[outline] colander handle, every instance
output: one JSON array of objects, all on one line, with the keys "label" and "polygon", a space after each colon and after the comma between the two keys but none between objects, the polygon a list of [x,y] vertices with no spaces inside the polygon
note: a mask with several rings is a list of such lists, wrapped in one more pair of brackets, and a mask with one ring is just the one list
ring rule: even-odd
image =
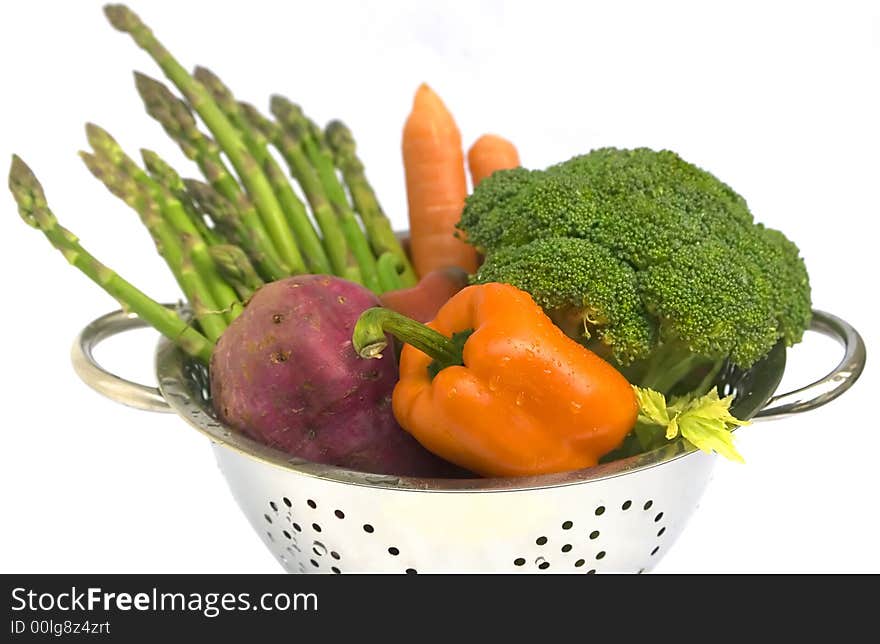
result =
[{"label": "colander handle", "polygon": [[75,371],[84,383],[99,393],[119,403],[142,410],[157,412],[169,412],[173,411],[157,388],[132,382],[113,374],[99,365],[93,354],[93,349],[105,339],[126,331],[149,326],[134,314],[118,310],[99,317],[87,325],[76,338],[71,349],[71,359]]},{"label": "colander handle", "polygon": [[852,386],[863,371],[866,359],[866,348],[863,340],[857,331],[847,322],[829,313],[821,311],[814,311],[810,329],[838,341],[844,347],[844,356],[836,367],[820,380],[791,392],[773,396],[763,408],[755,415],[756,419],[774,419],[815,409],[835,399]]}]

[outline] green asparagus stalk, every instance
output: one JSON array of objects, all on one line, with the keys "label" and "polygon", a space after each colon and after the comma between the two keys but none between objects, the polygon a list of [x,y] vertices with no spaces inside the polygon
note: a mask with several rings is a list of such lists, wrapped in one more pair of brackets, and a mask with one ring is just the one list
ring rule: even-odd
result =
[{"label": "green asparagus stalk", "polygon": [[161,216],[158,204],[154,200],[134,179],[124,173],[109,158],[85,152],[80,152],[81,157],[88,168],[111,192],[135,210],[150,233],[158,252],[165,260],[190,304],[195,316],[208,339],[215,342],[226,329],[226,323],[207,285],[198,273],[192,269],[190,257],[185,258],[182,243]]},{"label": "green asparagus stalk", "polygon": [[17,203],[20,215],[27,224],[42,231],[53,246],[62,253],[68,262],[77,268],[119,302],[125,308],[133,312],[188,353],[204,362],[209,364],[214,344],[173,312],[152,299],[108,267],[101,263],[81,246],[76,236],[60,225],[48,206],[42,187],[30,169],[18,156],[14,154],[9,175],[9,187]]},{"label": "green asparagus stalk", "polygon": [[242,301],[238,297],[236,290],[225,281],[209,252],[209,247],[192,226],[191,222],[184,214],[182,218],[171,220],[172,225],[182,241],[185,259],[189,258],[195,270],[207,285],[217,306],[217,311],[222,314],[226,322],[230,323],[242,313],[243,309]]},{"label": "green asparagus stalk", "polygon": [[[248,241],[248,248],[253,250],[260,258],[260,263],[270,271],[265,275],[271,282],[293,274],[291,270],[278,256],[274,251],[271,240],[261,223],[258,212],[246,193],[239,191],[230,199],[221,193],[216,193],[222,202],[229,204],[230,208],[224,208],[224,221],[231,224],[230,216],[239,219],[244,228]],[[225,171],[222,166],[215,165],[212,161],[206,161],[203,167],[208,186],[212,188],[217,182],[217,177]],[[190,194],[189,181],[184,180]],[[211,217],[211,211],[206,210],[206,214]]]},{"label": "green asparagus stalk", "polygon": [[252,208],[247,202],[247,198],[244,194],[239,195],[239,204],[233,204],[210,185],[200,181],[189,179],[184,179],[187,190],[197,208],[211,219],[224,235],[245,250],[264,278],[269,281],[279,280],[288,275],[284,266],[278,264],[272,256],[264,251],[263,247],[256,238],[255,230],[245,225],[238,212]]},{"label": "green asparagus stalk", "polygon": [[[211,70],[202,66],[196,66],[193,71],[192,76],[197,81],[209,92],[218,107],[224,114],[230,123],[236,128],[246,145],[250,145],[247,139],[251,137],[249,124],[243,118],[239,111],[236,99],[227,85]],[[250,152],[258,161],[262,161],[263,153],[258,147],[256,152],[249,147]]]},{"label": "green asparagus stalk", "polygon": [[221,273],[236,289],[243,301],[248,301],[255,291],[262,287],[264,283],[257,273],[244,251],[238,246],[227,244],[221,244],[210,248],[211,255],[217,264]]},{"label": "green asparagus stalk", "polygon": [[303,149],[318,174],[328,199],[338,208],[348,208],[348,200],[344,190],[337,177],[332,155],[324,140],[323,132],[315,123],[304,114],[300,106],[280,95],[273,95],[270,100],[270,110],[284,130],[291,133],[302,142]]},{"label": "green asparagus stalk", "polygon": [[325,139],[334,156],[334,162],[342,173],[356,210],[360,216],[375,254],[379,256],[386,252],[392,253],[399,261],[401,268],[400,280],[404,288],[417,284],[417,277],[408,257],[393,230],[390,221],[383,211],[369,182],[366,177],[363,164],[356,152],[356,144],[349,128],[342,121],[334,120],[326,126]]},{"label": "green asparagus stalk", "polygon": [[333,273],[359,283],[362,283],[357,261],[349,249],[339,221],[326,199],[321,198],[322,193],[317,175],[297,142],[277,124],[246,104],[241,104],[243,111],[254,126],[278,149],[288,166],[292,176],[297,180],[306,195],[317,223],[323,234],[324,245]]},{"label": "green asparagus stalk", "polygon": [[[215,142],[200,131],[188,106],[174,95],[164,84],[143,74],[135,72],[136,86],[149,114],[159,122],[172,139],[176,141],[186,156],[195,161],[208,181],[224,198],[233,203],[243,203],[244,192],[221,158],[219,148]],[[283,269],[283,274],[273,280],[291,274],[291,269],[285,266],[256,209],[249,203],[240,214],[244,225],[251,230],[249,237],[261,256],[266,256],[273,267]]]},{"label": "green asparagus stalk", "polygon": [[296,273],[305,272],[305,264],[279,204],[265,175],[248,150],[237,130],[229,121],[214,101],[209,92],[184,69],[133,11],[124,5],[107,5],[104,9],[108,19],[115,28],[130,35],[139,47],[151,56],[167,76],[178,88],[212,133],[220,147],[228,157],[246,188],[275,244],[282,259]]},{"label": "green asparagus stalk", "polygon": [[201,237],[210,246],[222,244],[226,242],[215,229],[209,228],[205,221],[195,209],[186,191],[186,187],[177,171],[159,156],[156,152],[146,149],[141,149],[141,156],[148,173],[155,181],[168,190],[182,203],[189,218]]},{"label": "green asparagus stalk", "polygon": [[349,240],[338,214],[324,193],[320,180],[298,143],[292,136],[285,133],[279,143],[279,149],[289,165],[291,172],[298,182],[303,191],[315,217],[323,231],[328,253],[338,275],[359,283],[364,283],[362,266],[349,243]]},{"label": "green asparagus stalk", "polygon": [[178,172],[156,152],[150,149],[142,148],[140,152],[142,160],[147,171],[154,180],[169,189],[174,195],[183,200],[182,195],[185,195],[185,187],[182,179]]},{"label": "green asparagus stalk", "polygon": [[338,179],[332,158],[321,146],[321,133],[319,128],[305,117],[300,108],[283,97],[276,95],[271,98],[271,110],[287,134],[299,144],[315,171],[321,191],[336,215],[348,246],[355,258],[361,273],[363,284],[375,292],[381,292],[374,257],[367,240],[351,209],[344,191]]},{"label": "green asparagus stalk", "polygon": [[210,91],[217,104],[231,122],[240,132],[250,152],[262,168],[273,189],[275,195],[296,238],[311,273],[332,273],[330,263],[319,238],[309,218],[304,205],[296,195],[284,173],[269,152],[266,137],[254,127],[227,86],[209,69],[197,66],[192,75]]},{"label": "green asparagus stalk", "polygon": [[201,169],[204,162],[210,160],[223,168],[224,172],[218,174],[215,188],[228,199],[234,199],[236,195],[242,191],[241,187],[222,161],[219,148],[214,140],[207,136],[200,130],[188,105],[172,93],[165,84],[140,72],[134,72],[136,87],[148,114],[160,124],[169,136],[176,142],[187,157],[196,162]]},{"label": "green asparagus stalk", "polygon": [[222,279],[208,252],[206,243],[189,216],[183,203],[168,190],[153,179],[130,158],[126,154],[112,136],[102,128],[89,122],[86,126],[87,138],[98,155],[110,160],[121,173],[133,180],[147,193],[158,206],[165,223],[173,229],[173,233],[179,236],[181,246],[184,250],[184,259],[189,259],[202,282],[208,287],[212,297],[208,308],[220,312],[228,323],[233,320],[242,312],[242,306],[235,291]]},{"label": "green asparagus stalk", "polygon": [[401,278],[401,270],[399,258],[390,251],[386,251],[377,257],[377,271],[381,287],[383,292],[391,291],[405,288]]}]

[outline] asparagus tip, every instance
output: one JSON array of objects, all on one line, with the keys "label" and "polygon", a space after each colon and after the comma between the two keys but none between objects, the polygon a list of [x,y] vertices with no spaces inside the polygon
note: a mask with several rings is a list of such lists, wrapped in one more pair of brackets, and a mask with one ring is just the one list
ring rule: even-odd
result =
[{"label": "asparagus tip", "polygon": [[255,115],[259,113],[256,107],[252,104],[246,101],[240,100],[239,99],[238,104],[240,109],[248,116]]},{"label": "asparagus tip", "polygon": [[314,135],[317,142],[321,138],[319,132],[314,131],[318,128],[312,128],[312,123],[307,119],[300,106],[283,96],[276,94],[270,98],[270,111],[274,115],[285,131],[289,135],[298,143],[308,137]]},{"label": "asparagus tip", "polygon": [[208,68],[203,66],[196,66],[193,71],[193,77],[207,89],[214,97],[216,101],[228,103],[235,107],[235,100],[231,91],[215,73]]},{"label": "asparagus tip", "polygon": [[88,169],[95,178],[102,182],[111,193],[131,205],[132,195],[137,194],[137,188],[133,187],[133,180],[118,169],[110,159],[99,154],[95,154],[85,151],[78,151],[79,155]]},{"label": "asparagus tip", "polygon": [[269,140],[274,140],[278,134],[279,130],[276,123],[262,114],[255,106],[250,103],[243,101],[238,101],[238,106],[245,118],[251,125],[256,130]]},{"label": "asparagus tip", "polygon": [[9,178],[9,187],[15,194],[15,187],[28,177],[33,177],[33,173],[24,161],[17,154],[13,153],[10,167]]},{"label": "asparagus tip", "polygon": [[333,119],[326,124],[325,130],[328,134],[333,133],[337,136],[344,132],[348,131],[348,129],[344,122],[338,119]]},{"label": "asparagus tip", "polygon": [[191,192],[199,192],[203,190],[207,185],[199,180],[190,178],[184,178],[183,181],[185,185],[187,190]]},{"label": "asparagus tip", "polygon": [[13,154],[10,170],[8,184],[18,208],[19,215],[29,226],[44,230],[56,224],[54,216],[49,209],[43,188],[30,167],[17,155]]},{"label": "asparagus tip", "polygon": [[117,143],[114,138],[110,135],[108,131],[94,123],[88,122],[85,125],[86,136],[89,143],[96,151],[105,149],[109,146],[117,147]]},{"label": "asparagus tip", "polygon": [[160,80],[138,71],[134,71],[133,74],[137,91],[148,108],[155,104],[168,104],[169,100],[177,99],[169,88]]},{"label": "asparagus tip", "polygon": [[115,29],[124,32],[130,32],[137,28],[142,23],[136,14],[124,4],[109,4],[104,6],[103,10],[108,20]]},{"label": "asparagus tip", "polygon": [[188,105],[180,99],[162,82],[138,71],[134,72],[136,87],[148,114],[158,121],[174,138],[173,132],[180,132],[196,126],[195,119]]},{"label": "asparagus tip", "polygon": [[97,178],[101,179],[103,172],[99,164],[97,155],[87,151],[81,150],[77,152],[79,156],[90,171]]},{"label": "asparagus tip", "polygon": [[354,138],[349,128],[342,121],[334,119],[328,123],[325,129],[325,139],[334,151],[349,150],[354,153],[356,146]]},{"label": "asparagus tip", "polygon": [[198,180],[184,177],[183,182],[187,192],[202,208],[216,204],[225,204],[224,200],[220,198],[210,185]]},{"label": "asparagus tip", "polygon": [[135,84],[138,92],[144,99],[149,96],[161,90],[164,86],[162,82],[150,76],[139,71],[135,70],[133,74],[135,80]]},{"label": "asparagus tip", "polygon": [[184,178],[183,182],[187,193],[193,201],[196,208],[209,214],[212,219],[221,223],[232,223],[238,215],[235,205],[216,192],[212,186],[196,179]]},{"label": "asparagus tip", "polygon": [[29,166],[16,154],[13,154],[8,179],[8,186],[18,206],[19,213],[24,221],[32,227],[38,227],[38,223],[33,211],[35,199],[34,194],[42,195],[42,188]]},{"label": "asparagus tip", "polygon": [[205,80],[213,81],[214,80],[219,80],[217,76],[211,70],[206,67],[200,65],[196,65],[193,71],[193,75],[196,79],[205,84]]},{"label": "asparagus tip", "polygon": [[276,94],[272,94],[270,97],[270,107],[273,111],[279,107],[283,106],[283,102],[286,100],[283,96]]},{"label": "asparagus tip", "polygon": [[280,120],[286,120],[292,118],[297,118],[302,115],[302,111],[300,107],[282,95],[274,94],[270,98],[270,111]]},{"label": "asparagus tip", "polygon": [[139,151],[142,159],[147,167],[155,165],[159,159],[159,155],[155,152],[149,149],[141,148]]}]

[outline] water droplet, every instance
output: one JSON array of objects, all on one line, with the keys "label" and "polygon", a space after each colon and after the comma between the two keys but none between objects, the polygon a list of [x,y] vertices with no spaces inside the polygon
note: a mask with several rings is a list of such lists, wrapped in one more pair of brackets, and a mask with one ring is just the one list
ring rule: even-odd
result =
[{"label": "water droplet", "polygon": [[509,356],[503,356],[500,361],[500,365],[503,366],[507,366],[511,359]]},{"label": "water droplet", "polygon": [[571,401],[570,405],[572,413],[577,414],[579,414],[582,408],[582,404],[576,401]]},{"label": "water droplet", "polygon": [[553,372],[552,371],[551,369],[544,369],[543,372],[544,374],[549,375]]},{"label": "water droplet", "polygon": [[488,384],[488,389],[493,392],[497,391],[499,389],[501,380],[500,376],[495,375],[491,378]]},{"label": "water droplet", "polygon": [[516,406],[521,406],[524,404],[526,395],[525,392],[519,392],[516,397],[515,402]]},{"label": "water droplet", "polygon": [[454,398],[457,394],[457,388],[453,387],[451,388],[450,388],[447,394],[447,397],[451,399],[452,398]]}]

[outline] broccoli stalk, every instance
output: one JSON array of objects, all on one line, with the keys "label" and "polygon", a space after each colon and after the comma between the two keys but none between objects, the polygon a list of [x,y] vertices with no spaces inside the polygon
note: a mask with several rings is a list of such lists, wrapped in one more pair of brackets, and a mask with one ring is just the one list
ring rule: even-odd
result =
[{"label": "broccoli stalk", "polygon": [[[682,342],[672,341],[660,343],[647,359],[641,360],[621,368],[632,382],[636,382],[642,387],[666,393],[681,393],[688,392],[698,395],[706,394],[711,388],[715,378],[725,363],[725,359],[706,357],[692,352]],[[691,382],[682,389],[681,383]]]}]

